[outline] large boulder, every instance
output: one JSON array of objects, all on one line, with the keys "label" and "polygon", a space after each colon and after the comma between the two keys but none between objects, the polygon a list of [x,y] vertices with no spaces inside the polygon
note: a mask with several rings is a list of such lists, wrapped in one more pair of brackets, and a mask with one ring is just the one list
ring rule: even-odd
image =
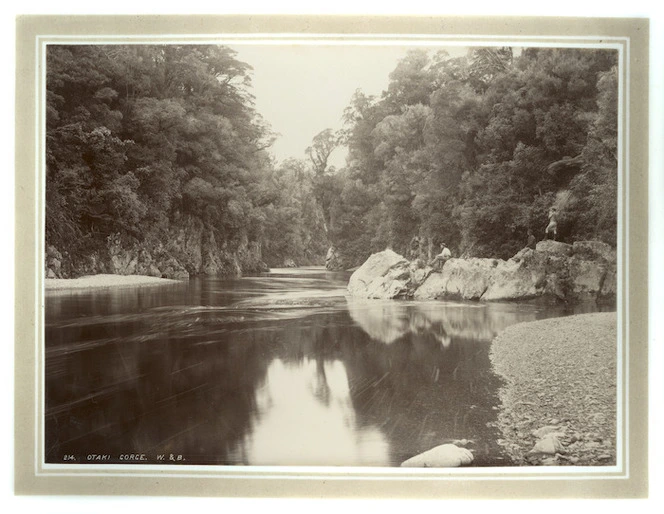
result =
[{"label": "large boulder", "polygon": [[473,258],[469,259],[451,259],[445,263],[441,274],[448,279],[445,285],[446,293],[448,297],[470,300],[479,300],[487,289],[489,285],[493,272],[499,261],[494,259],[484,259]]},{"label": "large boulder", "polygon": [[616,266],[613,261],[615,252],[604,243],[592,241],[576,243],[572,245],[555,241],[540,241],[535,250],[526,247],[509,260],[473,258],[465,259],[456,258],[448,260],[439,273],[423,267],[416,261],[410,264],[401,256],[389,250],[373,255],[351,278],[348,290],[351,295],[364,298],[381,298],[412,297],[418,300],[449,299],[492,301],[517,301],[533,299],[556,301],[613,300],[616,294]]},{"label": "large boulder", "polygon": [[541,295],[546,285],[546,271],[547,257],[529,249],[519,253],[517,258],[506,261],[498,259],[451,259],[446,262],[441,272],[431,274],[424,283],[414,293],[414,299],[453,299],[494,301],[503,300],[517,300],[537,297]]},{"label": "large boulder", "polygon": [[489,286],[492,274],[499,261],[495,259],[482,259],[478,258],[466,259],[458,259],[452,258],[445,263],[440,273],[431,274],[413,296],[417,299],[452,298],[470,300],[479,300]]},{"label": "large boulder", "polygon": [[428,300],[445,298],[446,294],[446,286],[448,278],[442,275],[442,273],[431,273],[426,279],[422,284],[422,285],[415,290],[413,296],[417,300]]},{"label": "large boulder", "polygon": [[580,298],[584,296],[589,297],[597,297],[600,291],[607,272],[607,266],[602,262],[583,260],[579,259],[575,257],[569,259],[568,265],[569,275],[573,294]]},{"label": "large boulder", "polygon": [[553,254],[561,256],[571,256],[573,252],[572,245],[556,241],[550,240],[544,240],[536,243],[536,251],[539,252]]},{"label": "large boulder", "polygon": [[389,249],[370,256],[365,263],[352,274],[348,286],[348,292],[354,297],[381,299],[391,299],[408,295],[410,279],[409,262],[402,256]]},{"label": "large boulder", "polygon": [[420,259],[416,259],[409,264],[410,277],[410,282],[409,286],[413,291],[420,287],[434,271],[432,267],[427,265]]},{"label": "large boulder", "polygon": [[533,251],[532,255],[518,260],[501,261],[492,274],[489,285],[481,297],[484,301],[505,301],[530,299],[541,296],[546,283],[546,268],[543,260],[536,257]]},{"label": "large boulder", "polygon": [[585,260],[590,260],[594,261],[599,260],[604,260],[609,263],[616,263],[616,250],[606,243],[598,241],[579,241],[572,244],[572,251],[575,257]]}]

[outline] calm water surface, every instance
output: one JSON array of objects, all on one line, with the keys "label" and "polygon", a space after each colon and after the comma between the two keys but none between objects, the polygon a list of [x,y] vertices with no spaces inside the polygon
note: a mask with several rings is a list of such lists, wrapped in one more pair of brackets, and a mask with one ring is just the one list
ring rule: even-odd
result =
[{"label": "calm water surface", "polygon": [[497,414],[499,380],[492,372],[489,357],[490,342],[499,331],[514,323],[573,313],[563,309],[531,305],[353,300],[344,295],[349,274],[302,268],[233,280],[205,278],[174,285],[46,294],[45,400],[46,461],[52,463],[156,463],[250,465],[336,465],[395,466],[418,453],[456,439],[470,439],[477,466],[510,465],[496,441],[500,435],[490,426]]}]

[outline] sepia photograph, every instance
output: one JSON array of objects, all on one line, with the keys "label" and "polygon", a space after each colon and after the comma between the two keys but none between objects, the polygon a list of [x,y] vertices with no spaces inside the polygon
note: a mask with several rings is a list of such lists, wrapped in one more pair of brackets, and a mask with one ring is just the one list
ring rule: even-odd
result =
[{"label": "sepia photograph", "polygon": [[[643,385],[628,366],[645,362],[630,321],[642,297],[629,290],[644,283],[628,264],[639,261],[629,228],[640,221],[643,164],[630,153],[630,131],[644,128],[629,116],[635,88],[632,39],[600,33],[557,37],[420,32],[387,36],[387,31],[309,34],[280,29],[271,34],[221,30],[217,34],[48,34],[36,38],[34,196],[36,261],[32,368],[25,373],[35,390],[34,477],[193,476],[323,476],[409,480],[504,479],[604,480],[604,494],[641,495],[640,447],[629,442],[643,405],[629,396]],[[623,28],[646,27],[648,22],[624,20]]]},{"label": "sepia photograph", "polygon": [[174,462],[191,464],[424,466],[609,465],[616,463],[616,267],[618,55],[616,50],[492,47],[273,46],[179,45],[48,45],[46,59],[45,462]]}]

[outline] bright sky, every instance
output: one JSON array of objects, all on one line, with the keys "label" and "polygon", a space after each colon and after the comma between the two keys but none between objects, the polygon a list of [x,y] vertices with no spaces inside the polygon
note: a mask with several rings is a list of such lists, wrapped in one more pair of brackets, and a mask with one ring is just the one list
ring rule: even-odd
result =
[{"label": "bright sky", "polygon": [[[272,152],[279,161],[289,157],[305,158],[305,150],[311,143],[314,136],[327,128],[338,129],[342,127],[342,115],[356,89],[360,89],[367,94],[378,95],[387,87],[390,73],[411,47],[402,46],[366,45],[325,46],[321,45],[242,45],[234,44],[229,46],[237,51],[237,59],[249,64],[254,68],[252,80],[257,109],[280,137],[272,147]],[[338,168],[345,164],[345,150],[340,149],[331,156],[330,163]],[[453,56],[465,55],[467,47],[444,48]]]}]

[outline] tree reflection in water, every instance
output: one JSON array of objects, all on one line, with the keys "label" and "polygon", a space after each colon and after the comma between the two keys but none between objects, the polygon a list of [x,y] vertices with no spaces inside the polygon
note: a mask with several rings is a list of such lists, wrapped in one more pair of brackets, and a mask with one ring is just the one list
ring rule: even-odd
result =
[{"label": "tree reflection in water", "polygon": [[326,361],[318,363],[308,357],[297,363],[274,359],[268,369],[265,384],[257,393],[258,405],[257,416],[260,420],[254,430],[247,438],[247,452],[250,462],[255,464],[268,465],[389,465],[387,443],[382,433],[374,427],[361,427],[357,425],[355,413],[349,392],[348,379],[344,364],[337,360]]}]

